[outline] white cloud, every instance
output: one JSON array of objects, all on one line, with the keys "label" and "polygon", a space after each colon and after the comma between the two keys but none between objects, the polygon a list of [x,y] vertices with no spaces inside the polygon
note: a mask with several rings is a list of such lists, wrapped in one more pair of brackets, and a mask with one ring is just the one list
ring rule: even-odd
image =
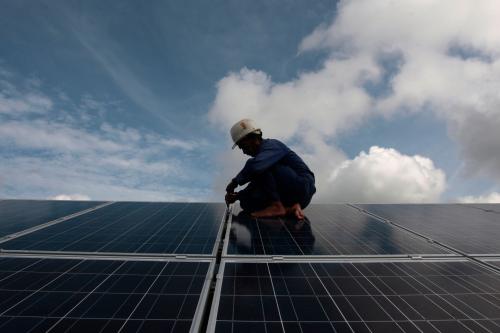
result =
[{"label": "white cloud", "polygon": [[491,193],[483,195],[477,196],[468,196],[460,197],[457,202],[464,203],[500,203],[500,193],[496,192],[491,192]]},{"label": "white cloud", "polygon": [[174,139],[170,138],[171,139],[161,139],[159,143],[167,148],[176,148],[185,150],[189,151],[194,149],[196,148],[198,144],[193,141],[182,140],[178,139]]},{"label": "white cloud", "polygon": [[[500,124],[500,44],[500,30],[498,24],[500,17],[500,3],[496,1],[449,0],[423,1],[417,0],[404,2],[359,0],[341,2],[338,8],[340,14],[330,26],[321,26],[303,40],[299,48],[301,52],[322,48],[330,49],[334,58],[340,53],[350,59],[362,58],[379,59],[387,54],[397,54],[402,62],[387,84],[389,91],[388,95],[373,99],[376,110],[389,114],[403,110],[430,110],[447,120],[452,138],[456,139],[465,161],[466,170],[469,174],[493,176],[500,181],[500,133],[497,129]],[[381,73],[386,69],[379,63],[378,68]]]},{"label": "white cloud", "polygon": [[[229,74],[218,82],[216,99],[208,115],[212,123],[226,131],[237,120],[247,117],[253,118],[263,127],[265,135],[295,142],[311,164],[321,160],[315,170],[319,187],[327,180],[326,176],[342,161],[342,152],[331,146],[338,134],[361,125],[371,117],[389,116],[399,112],[431,112],[447,121],[451,137],[457,142],[468,174],[493,177],[500,181],[500,98],[498,94],[500,90],[500,5],[499,1],[448,0],[413,0],[402,2],[388,1],[357,0],[339,2],[338,15],[330,25],[322,24],[299,44],[299,55],[319,49],[330,50],[330,55],[318,71],[302,73],[288,82],[276,83],[264,72],[245,68]],[[435,188],[431,186],[427,192],[424,183],[404,199],[419,201],[440,200],[440,190],[438,181]],[[324,156],[324,146],[334,151],[332,159]],[[354,201],[367,199],[360,192],[358,197],[349,197]],[[391,179],[383,178],[392,186]]]},{"label": "white cloud", "polygon": [[321,26],[303,40],[300,46],[301,51],[322,48],[329,48],[334,49],[340,47],[353,53],[378,51],[384,49],[402,48],[405,52],[411,53],[417,50],[432,50],[446,52],[452,44],[469,47],[484,51],[487,55],[499,55],[500,48],[499,44],[498,19],[500,10],[498,2],[494,0],[477,1],[465,0],[410,0],[403,3],[389,0],[383,0],[375,2],[368,0],[358,0],[356,1],[341,1],[338,7],[338,15],[329,27]]},{"label": "white cloud", "polygon": [[92,151],[115,152],[128,148],[122,143],[106,139],[79,128],[75,128],[70,124],[44,120],[33,120],[29,121],[23,120],[18,120],[14,121],[5,121],[0,124],[0,138],[6,141],[12,141],[17,147],[27,148],[50,149],[67,152],[79,152]]},{"label": "white cloud", "polygon": [[28,113],[41,114],[45,113],[53,107],[53,102],[50,98],[31,89],[27,91],[20,91],[7,81],[6,74],[0,72],[0,114],[8,114],[12,116],[17,116]]},{"label": "white cloud", "polygon": [[353,159],[342,162],[332,173],[328,181],[328,188],[322,193],[318,193],[321,201],[372,203],[402,203],[406,202],[413,203],[434,202],[438,201],[446,186],[445,173],[436,167],[430,159],[417,155],[412,156],[404,155],[393,149],[372,146],[368,153],[362,152]]},{"label": "white cloud", "polygon": [[[186,177],[182,166],[175,166],[175,172],[165,171],[163,164],[151,165],[144,161],[129,165],[127,160],[110,161],[101,154],[77,155],[66,154],[52,155],[48,158],[44,156],[25,156],[21,155],[14,157],[0,157],[0,195],[5,198],[49,198],[51,193],[76,193],[88,196],[94,200],[168,201],[194,201],[207,200],[210,194],[208,190],[181,182]],[[189,168],[185,167],[185,172],[191,175]],[[191,179],[197,179],[193,175]]]},{"label": "white cloud", "polygon": [[86,195],[80,194],[60,194],[47,198],[50,200],[67,200],[82,201],[86,201],[90,200],[90,197]]},{"label": "white cloud", "polygon": [[[92,96],[83,96],[83,102],[74,102],[63,92],[59,92],[57,97],[50,99],[42,89],[43,85],[31,83],[26,84],[26,80],[17,80],[22,83],[13,83],[16,78],[11,76],[11,82],[5,81],[3,85],[11,91],[16,91],[18,100],[33,100],[31,96],[40,96],[54,104],[43,113],[23,112],[15,115],[0,112],[0,195],[4,197],[27,198],[57,198],[106,200],[177,201],[208,200],[210,193],[203,186],[203,178],[207,176],[201,171],[196,174],[196,167],[189,158],[180,155],[183,151],[196,152],[199,145],[170,136],[166,137],[153,132],[105,122],[100,117],[101,113],[112,108],[115,103],[107,103],[95,100]],[[56,196],[52,193],[63,193]]]},{"label": "white cloud", "polygon": [[253,118],[269,134],[279,138],[286,139],[296,136],[307,138],[309,130],[321,135],[332,135],[357,125],[368,110],[370,103],[370,98],[360,85],[360,81],[366,76],[372,75],[373,63],[367,59],[355,59],[354,61],[348,60],[332,60],[326,63],[324,69],[316,73],[309,73],[301,74],[296,80],[281,84],[273,83],[270,77],[260,71],[244,69],[237,73],[231,73],[217,83],[218,93],[209,114],[210,120],[215,124],[228,128],[240,119],[247,117]]}]

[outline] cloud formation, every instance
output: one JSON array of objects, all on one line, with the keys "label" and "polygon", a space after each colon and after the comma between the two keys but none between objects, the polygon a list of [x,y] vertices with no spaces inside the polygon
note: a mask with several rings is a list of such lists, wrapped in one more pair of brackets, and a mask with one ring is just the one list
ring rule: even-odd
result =
[{"label": "cloud formation", "polygon": [[0,114],[3,114],[13,116],[17,116],[29,113],[35,113],[42,114],[50,110],[53,106],[51,99],[36,91],[33,86],[34,82],[29,83],[27,88],[22,92],[15,86],[6,79],[13,74],[5,70],[0,70]]},{"label": "cloud formation", "polygon": [[464,203],[500,203],[500,193],[496,192],[491,192],[491,193],[483,195],[477,196],[468,196],[460,197],[457,202]]},{"label": "cloud formation", "polygon": [[[337,16],[332,23],[321,25],[298,45],[299,56],[304,53],[327,49],[329,55],[319,70],[302,73],[288,82],[275,83],[265,72],[246,68],[230,73],[218,82],[216,99],[208,115],[212,123],[225,131],[237,120],[247,117],[253,118],[264,127],[266,135],[292,142],[302,150],[310,164],[323,160],[316,170],[320,190],[331,195],[328,199],[344,201],[326,188],[332,170],[337,170],[345,158],[333,142],[340,133],[348,131],[375,117],[389,117],[397,113],[418,112],[430,112],[447,122],[450,135],[456,142],[464,162],[464,170],[467,175],[489,177],[500,181],[500,96],[500,30],[497,25],[500,15],[500,2],[462,0],[454,1],[408,1],[402,4],[392,1],[340,1]],[[416,202],[439,201],[445,185],[444,175],[434,167],[431,160],[413,156],[412,170],[426,171],[428,183],[414,183],[411,192],[402,200]],[[387,177],[378,180],[388,182],[380,187],[404,192],[408,181],[401,179],[398,187],[394,179]],[[357,193],[349,192],[349,201],[372,200],[359,185]],[[367,154],[358,156],[358,160],[374,162],[381,153],[376,150]],[[360,162],[344,161],[349,167],[342,172],[354,172]],[[331,158],[325,154],[325,147],[331,151]],[[402,152],[398,161],[406,161]]]},{"label": "cloud formation", "polygon": [[80,101],[72,101],[64,93],[49,95],[40,83],[31,87],[26,81],[4,71],[0,79],[1,86],[0,93],[0,196],[15,198],[50,198],[68,200],[120,200],[175,201],[207,200],[209,193],[201,179],[206,176],[194,170],[199,166],[193,164],[188,155],[197,150],[200,145],[174,137],[160,135],[154,132],[132,128],[119,124],[106,122],[102,115],[113,110],[113,104],[98,101],[89,96],[83,96]]},{"label": "cloud formation", "polygon": [[443,171],[435,167],[430,159],[418,155],[410,156],[404,155],[395,150],[373,146],[368,153],[362,152],[353,159],[344,161],[333,171],[328,180],[328,190],[320,195],[337,202],[378,203],[414,203],[437,202],[445,189],[445,175]]},{"label": "cloud formation", "polygon": [[[489,176],[500,180],[500,99],[500,30],[497,25],[500,18],[500,4],[496,1],[475,1],[469,0],[447,1],[408,1],[403,4],[396,4],[391,1],[361,1],[344,1],[339,4],[339,15],[330,26],[321,26],[303,40],[299,48],[303,52],[319,49],[330,49],[334,58],[339,53],[350,59],[370,59],[376,62],[378,76],[374,76],[374,84],[387,91],[380,96],[373,96],[374,110],[387,114],[408,110],[416,112],[430,110],[447,121],[452,139],[456,140],[465,162],[466,172],[471,175]],[[398,68],[389,76],[385,75],[390,69],[383,60],[389,56],[398,59]]]}]

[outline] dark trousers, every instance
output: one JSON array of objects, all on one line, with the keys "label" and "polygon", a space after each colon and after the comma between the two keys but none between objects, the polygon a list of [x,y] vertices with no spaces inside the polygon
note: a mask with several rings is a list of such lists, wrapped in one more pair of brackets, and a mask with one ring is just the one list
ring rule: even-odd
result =
[{"label": "dark trousers", "polygon": [[284,206],[288,207],[296,203],[300,204],[301,208],[305,208],[310,202],[316,190],[314,183],[314,176],[310,174],[303,175],[299,175],[291,168],[285,165],[278,164],[255,177],[245,189],[239,192],[240,205],[242,209],[251,212],[264,209],[269,206],[272,202],[281,201]]}]

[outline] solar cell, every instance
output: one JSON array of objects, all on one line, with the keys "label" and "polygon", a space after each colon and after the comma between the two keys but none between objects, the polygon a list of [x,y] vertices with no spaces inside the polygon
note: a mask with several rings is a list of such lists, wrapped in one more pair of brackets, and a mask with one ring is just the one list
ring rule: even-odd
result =
[{"label": "solar cell", "polygon": [[49,201],[27,200],[2,200],[0,203],[0,237],[15,233],[74,213],[102,204],[104,202],[88,201]]},{"label": "solar cell", "polygon": [[209,331],[222,332],[275,331],[284,332],[457,332],[461,331],[488,332],[500,332],[500,275],[471,262],[463,261],[429,262],[377,262],[351,263],[317,262],[309,263],[243,262],[223,261],[223,276],[218,282],[209,324]]},{"label": "solar cell", "polygon": [[483,209],[477,209],[470,205],[461,205],[455,204],[451,205],[411,205],[407,204],[389,205],[372,205],[356,205],[379,216],[406,227],[465,253],[473,255],[482,254],[500,254],[500,214],[493,210],[487,211]]},{"label": "solar cell", "polygon": [[92,212],[70,219],[62,223],[45,228],[2,244],[2,248],[12,250],[60,251],[87,252],[195,254],[210,255],[214,253],[214,245],[221,225],[225,210],[225,205],[212,203],[159,203],[137,202],[119,202]]},{"label": "solar cell", "polygon": [[329,255],[397,255],[420,254],[445,254],[449,252],[398,228],[382,222],[347,205],[311,205],[305,210],[306,220],[301,222],[291,218],[255,219],[238,209],[232,217],[227,253],[229,255]]},{"label": "solar cell", "polygon": [[139,261],[7,258],[0,258],[0,331],[5,332],[63,332],[100,332],[157,331],[186,332],[197,328],[208,289],[208,280],[211,265],[210,261]]}]

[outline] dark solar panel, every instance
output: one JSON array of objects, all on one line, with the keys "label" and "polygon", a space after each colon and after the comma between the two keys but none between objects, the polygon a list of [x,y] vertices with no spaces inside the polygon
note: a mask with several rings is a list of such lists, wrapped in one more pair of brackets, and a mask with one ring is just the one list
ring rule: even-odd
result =
[{"label": "dark solar panel", "polygon": [[1,237],[27,229],[65,216],[102,204],[102,202],[80,201],[48,201],[26,200],[2,200],[0,203],[0,237]]},{"label": "dark solar panel", "polygon": [[0,258],[0,332],[74,332],[115,332],[144,331],[189,332],[197,311],[202,293],[207,289],[205,283],[210,266],[210,262],[148,261],[128,261]]},{"label": "dark solar panel", "polygon": [[220,296],[213,309],[210,325],[215,327],[216,332],[345,332],[500,332],[500,275],[469,262],[403,262],[381,263],[241,263],[225,262],[223,278],[218,285]]},{"label": "dark solar panel", "polygon": [[214,246],[224,215],[225,205],[212,203],[173,203],[119,202],[86,214],[9,241],[0,246],[5,249],[17,250],[73,251],[84,252],[156,253],[187,254],[213,254]]},{"label": "dark solar panel", "polygon": [[305,212],[307,219],[301,222],[291,218],[259,219],[253,219],[247,214],[238,210],[233,216],[227,253],[232,255],[375,255],[428,254],[443,254],[448,252],[404,231],[382,222],[347,205],[310,205]]},{"label": "dark solar panel", "polygon": [[483,209],[477,209],[470,205],[410,205],[403,204],[399,205],[357,205],[368,211],[436,240],[463,252],[470,254],[495,254],[500,253],[500,214],[493,210],[487,211]]}]

